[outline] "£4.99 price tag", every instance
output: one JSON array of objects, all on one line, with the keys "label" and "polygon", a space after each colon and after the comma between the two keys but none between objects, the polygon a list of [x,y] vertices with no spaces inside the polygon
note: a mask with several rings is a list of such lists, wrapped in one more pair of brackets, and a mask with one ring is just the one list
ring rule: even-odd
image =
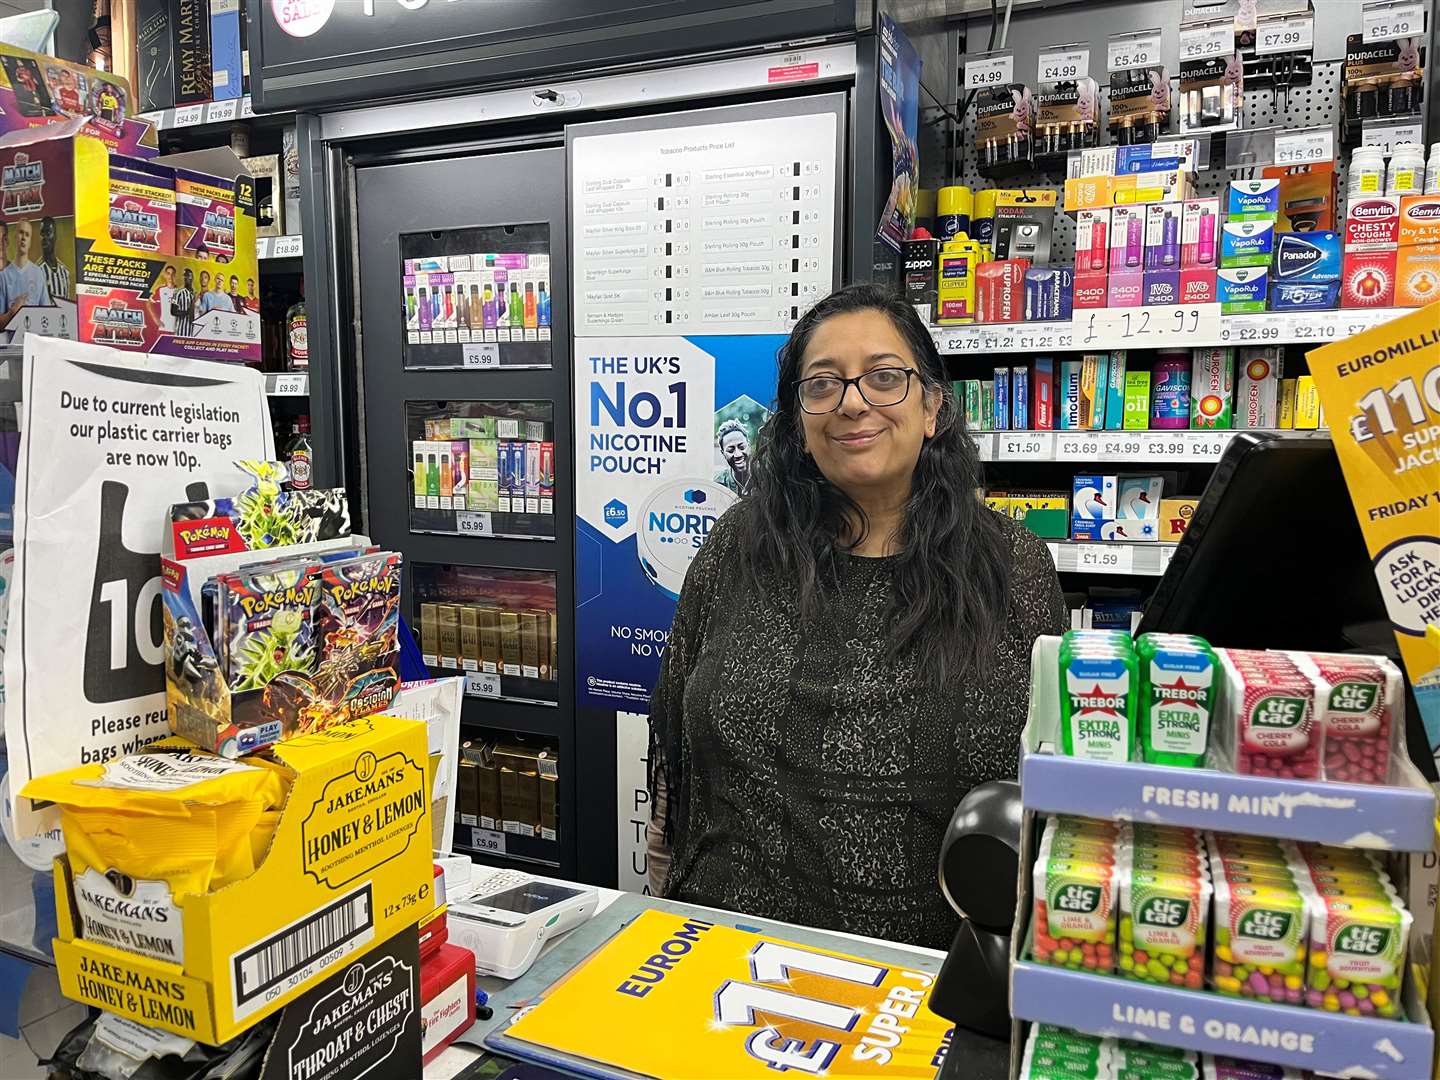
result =
[{"label": "\u00a34.99 price tag", "polygon": [[965,89],[983,89],[1007,84],[1013,82],[1014,61],[1013,53],[1006,52],[995,54],[984,54],[967,58],[965,62]]},{"label": "\u00a34.99 price tag", "polygon": [[1037,70],[1040,82],[1053,82],[1072,81],[1087,77],[1089,73],[1090,51],[1087,46],[1071,45],[1061,45],[1040,51]]}]

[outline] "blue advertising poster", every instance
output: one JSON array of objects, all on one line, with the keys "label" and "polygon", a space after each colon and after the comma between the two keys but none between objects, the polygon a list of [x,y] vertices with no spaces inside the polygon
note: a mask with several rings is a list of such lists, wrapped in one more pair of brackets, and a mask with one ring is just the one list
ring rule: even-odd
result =
[{"label": "blue advertising poster", "polygon": [[637,337],[576,339],[576,410],[577,708],[646,711],[669,634],[676,602],[689,563],[721,513],[747,492],[755,436],[769,415],[776,384],[776,356],[784,335]]},{"label": "blue advertising poster", "polygon": [[878,237],[898,252],[909,237],[916,216],[919,180],[918,119],[921,69],[922,64],[911,42],[889,16],[882,14],[880,42],[880,104],[884,121],[892,142],[893,164],[892,187],[877,229]]}]

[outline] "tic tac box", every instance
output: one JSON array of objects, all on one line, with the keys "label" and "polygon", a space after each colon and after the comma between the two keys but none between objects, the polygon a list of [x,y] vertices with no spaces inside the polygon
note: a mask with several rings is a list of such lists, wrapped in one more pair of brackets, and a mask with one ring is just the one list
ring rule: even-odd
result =
[{"label": "tic tac box", "polygon": [[1357,250],[1383,250],[1392,248],[1399,242],[1400,228],[1400,201],[1398,197],[1370,195],[1350,200],[1345,220],[1344,247],[1346,252]]},{"label": "tic tac box", "polygon": [[153,157],[158,151],[156,127],[135,115],[140,111],[131,94],[129,82],[120,76],[0,43],[0,134],[28,130],[77,119],[82,120],[84,133],[105,143],[111,151],[133,157]]},{"label": "tic tac box", "polygon": [[220,1044],[272,1014],[360,954],[419,921],[434,901],[425,902],[433,875],[426,723],[377,715],[301,737],[270,749],[267,761],[289,777],[290,790],[264,859],[251,876],[210,893],[138,899],[124,897],[107,878],[75,877],[66,856],[56,859],[54,871],[58,928],[53,950],[62,993],[74,1000],[207,1044]]},{"label": "tic tac box", "polygon": [[1221,231],[1220,264],[1222,268],[1253,266],[1267,267],[1272,262],[1275,238],[1274,222],[1266,220],[1235,220],[1225,222]]},{"label": "tic tac box", "polygon": [[1393,246],[1386,250],[1345,250],[1342,266],[1341,293],[1341,306],[1345,308],[1394,306],[1396,299],[1396,279],[1398,271],[1398,250]]},{"label": "tic tac box", "polygon": [[1401,307],[1417,307],[1426,305],[1440,298],[1440,244],[1431,243],[1402,246],[1397,253],[1395,304]]},{"label": "tic tac box", "polygon": [[1338,233],[1331,231],[1285,232],[1276,234],[1273,281],[1278,283],[1301,282],[1314,284],[1338,282],[1341,278],[1342,262],[1342,240]]},{"label": "tic tac box", "polygon": [[1440,244],[1440,194],[1402,196],[1400,200],[1399,215],[1398,242],[1402,245]]},{"label": "tic tac box", "polygon": [[1227,193],[1226,218],[1230,221],[1255,220],[1274,220],[1278,217],[1280,201],[1280,180],[1275,178],[1259,178],[1261,179],[1231,180]]},{"label": "tic tac box", "polygon": [[1269,271],[1267,267],[1247,267],[1223,268],[1217,271],[1217,299],[1222,304],[1222,313],[1229,314],[1265,311],[1269,282]]}]

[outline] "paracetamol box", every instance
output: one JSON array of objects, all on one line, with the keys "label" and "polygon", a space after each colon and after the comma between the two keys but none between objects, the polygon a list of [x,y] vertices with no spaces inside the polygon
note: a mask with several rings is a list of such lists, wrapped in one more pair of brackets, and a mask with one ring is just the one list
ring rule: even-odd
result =
[{"label": "paracetamol box", "polygon": [[1278,282],[1299,282],[1322,283],[1339,282],[1342,270],[1342,244],[1340,234],[1332,231],[1278,233],[1275,243],[1274,280]]},{"label": "paracetamol box", "polygon": [[1232,425],[1233,386],[1234,367],[1232,351],[1229,347],[1196,348],[1192,354],[1192,369],[1190,385],[1190,426],[1194,429],[1229,429]]},{"label": "paracetamol box", "polygon": [[1274,222],[1266,220],[1226,221],[1222,228],[1220,258],[1222,268],[1249,266],[1270,266],[1274,250]]},{"label": "paracetamol box", "polygon": [[1236,267],[1220,269],[1217,273],[1217,297],[1222,306],[1222,311],[1227,314],[1262,312],[1266,310],[1269,281],[1269,271],[1267,267]]},{"label": "paracetamol box", "polygon": [[1280,198],[1280,180],[1275,178],[1231,180],[1227,195],[1226,218],[1231,221],[1246,220],[1273,220],[1278,217]]}]

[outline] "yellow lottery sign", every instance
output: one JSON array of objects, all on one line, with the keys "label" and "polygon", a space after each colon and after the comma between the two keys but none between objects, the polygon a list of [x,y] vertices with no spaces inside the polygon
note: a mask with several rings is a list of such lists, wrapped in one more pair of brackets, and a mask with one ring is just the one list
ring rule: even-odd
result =
[{"label": "yellow lottery sign", "polygon": [[1382,594],[1408,672],[1414,687],[1433,753],[1440,754],[1440,302],[1355,336],[1311,351],[1308,358]]},{"label": "yellow lottery sign", "polygon": [[927,1001],[934,977],[921,971],[807,947],[665,912],[647,911],[613,938],[505,1031],[506,1037],[640,1074],[682,1080],[739,1080],[774,1076],[776,1071],[844,1077],[934,1078],[952,1025],[929,1011]]}]

